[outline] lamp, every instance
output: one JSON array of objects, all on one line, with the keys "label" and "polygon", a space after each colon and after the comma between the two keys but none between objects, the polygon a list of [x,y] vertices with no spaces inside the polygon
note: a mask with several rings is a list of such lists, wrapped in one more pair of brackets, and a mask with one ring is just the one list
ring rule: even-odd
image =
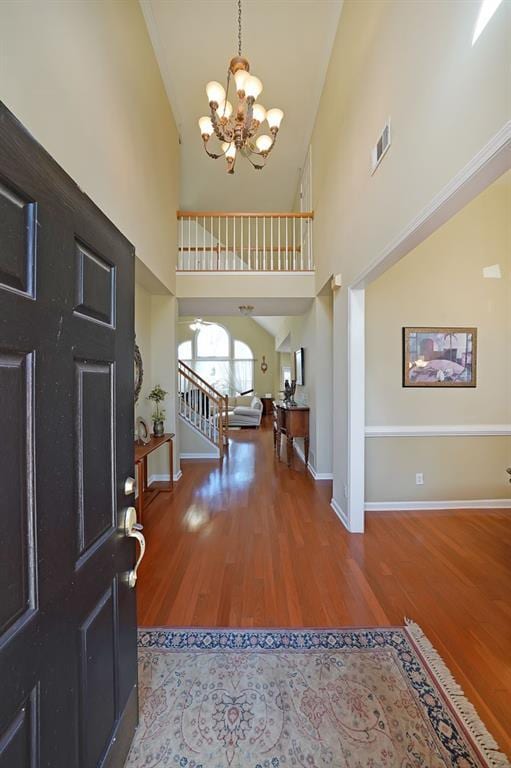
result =
[{"label": "lamp", "polygon": [[[210,107],[211,117],[201,117],[198,122],[206,154],[213,159],[225,157],[228,173],[233,174],[238,151],[258,170],[265,166],[267,157],[273,149],[284,113],[278,108],[270,109],[267,113],[264,107],[256,102],[263,89],[262,81],[250,73],[250,65],[247,59],[242,56],[242,21],[241,0],[238,0],[238,55],[232,58],[228,69],[226,89],[218,81],[209,81],[206,86],[207,99]],[[235,82],[236,93],[238,101],[236,110],[227,99],[232,77]],[[222,144],[222,154],[208,150],[208,143],[213,133]],[[257,135],[258,130],[266,119],[271,135],[265,134]]]}]

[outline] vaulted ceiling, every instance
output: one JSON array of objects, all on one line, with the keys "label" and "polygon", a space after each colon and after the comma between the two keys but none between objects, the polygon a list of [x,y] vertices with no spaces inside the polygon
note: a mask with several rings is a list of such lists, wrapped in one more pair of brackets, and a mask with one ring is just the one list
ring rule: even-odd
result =
[{"label": "vaulted ceiling", "polygon": [[243,0],[243,53],[250,61],[252,73],[262,80],[264,89],[258,100],[267,108],[280,107],[285,114],[276,146],[264,170],[256,171],[242,157],[238,159],[234,176],[227,176],[223,159],[213,161],[204,154],[197,122],[199,117],[209,113],[204,85],[211,79],[225,83],[229,61],[237,52],[237,3],[233,0],[139,0],[142,8],[181,138],[181,208],[186,210],[263,211],[291,210],[295,197],[299,175],[308,147],[342,5],[342,0]]}]

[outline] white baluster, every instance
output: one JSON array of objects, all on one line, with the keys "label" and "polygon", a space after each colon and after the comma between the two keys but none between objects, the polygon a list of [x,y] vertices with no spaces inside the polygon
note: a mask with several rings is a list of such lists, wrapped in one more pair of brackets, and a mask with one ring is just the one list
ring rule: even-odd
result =
[{"label": "white baluster", "polygon": [[281,268],[281,220],[279,215],[278,220],[278,269],[280,272]]},{"label": "white baluster", "polygon": [[296,218],[292,218],[291,221],[292,225],[293,243],[293,270],[296,270]]},{"label": "white baluster", "polygon": [[249,272],[252,268],[252,264],[251,243],[251,218],[249,215],[248,220],[248,259],[247,257],[248,268]]},{"label": "white baluster", "polygon": [[244,271],[245,267],[245,263],[243,251],[244,249],[244,217],[240,216],[241,234],[241,250],[242,268]]},{"label": "white baluster", "polygon": [[256,270],[260,270],[259,250],[258,243],[259,237],[258,239],[258,234],[260,219],[259,217],[256,217],[255,221],[256,225],[255,236],[256,234],[256,255],[255,268]]},{"label": "white baluster", "polygon": [[300,221],[300,267],[302,271],[304,269],[303,258],[303,251],[304,247],[303,242],[303,219],[301,216]]},{"label": "white baluster", "polygon": [[286,244],[285,261],[286,271],[290,270],[289,269],[289,255],[288,236],[288,232],[289,220],[286,216],[285,220],[286,230]]},{"label": "white baluster", "polygon": [[266,271],[267,262],[266,255],[266,218],[264,215],[263,220],[263,270]]},{"label": "white baluster", "polygon": [[274,269],[274,251],[273,230],[273,223],[274,219],[272,215],[270,218],[270,270],[273,271]]}]

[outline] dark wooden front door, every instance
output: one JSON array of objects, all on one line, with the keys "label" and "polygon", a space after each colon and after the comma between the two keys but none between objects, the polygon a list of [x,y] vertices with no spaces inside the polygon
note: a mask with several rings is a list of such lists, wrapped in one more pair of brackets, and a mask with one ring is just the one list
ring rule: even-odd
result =
[{"label": "dark wooden front door", "polygon": [[134,566],[135,542],[122,534],[120,522],[133,497],[125,494],[125,480],[133,471],[133,328],[134,248],[0,103],[0,714],[0,768],[91,768],[122,765],[137,720],[136,623],[135,591],[128,586],[125,575]]}]

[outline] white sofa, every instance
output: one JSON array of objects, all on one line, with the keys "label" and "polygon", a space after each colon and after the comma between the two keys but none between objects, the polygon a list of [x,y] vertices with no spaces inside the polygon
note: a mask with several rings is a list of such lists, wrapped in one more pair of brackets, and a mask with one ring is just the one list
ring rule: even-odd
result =
[{"label": "white sofa", "polygon": [[263,412],[263,404],[259,397],[240,397],[234,398],[229,398],[228,427],[259,427],[260,425]]}]

